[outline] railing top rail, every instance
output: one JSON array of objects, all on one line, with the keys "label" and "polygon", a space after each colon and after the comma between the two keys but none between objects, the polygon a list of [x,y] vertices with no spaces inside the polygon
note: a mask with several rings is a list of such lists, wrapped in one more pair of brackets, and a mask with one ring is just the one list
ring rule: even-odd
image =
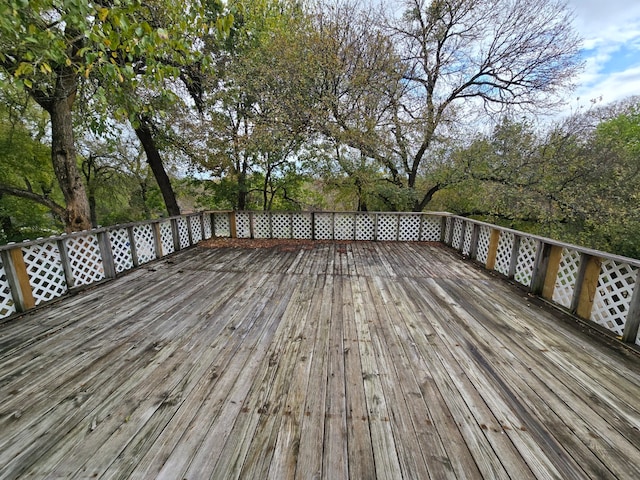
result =
[{"label": "railing top rail", "polygon": [[538,235],[527,233],[520,231],[477,220],[448,213],[442,213],[442,215],[463,220],[469,222],[516,235],[522,237],[527,237],[534,240],[540,241],[546,244],[563,247],[591,256],[610,260],[621,263],[626,263],[636,267],[640,267],[640,260],[629,257],[622,256],[594,249],[588,248]]}]

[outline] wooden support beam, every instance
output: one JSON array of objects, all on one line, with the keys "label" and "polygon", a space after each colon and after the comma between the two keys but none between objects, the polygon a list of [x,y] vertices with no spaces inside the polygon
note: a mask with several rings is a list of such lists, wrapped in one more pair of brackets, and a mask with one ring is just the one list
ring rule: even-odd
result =
[{"label": "wooden support beam", "polygon": [[521,237],[518,235],[514,235],[514,241],[512,250],[511,254],[508,278],[513,279],[515,276],[517,266],[520,247],[521,241]]},{"label": "wooden support beam", "polygon": [[[157,221],[152,223],[153,236],[154,246],[156,256],[156,260],[162,258],[163,254],[162,244],[161,237],[161,231],[160,222]],[[205,225],[204,224],[201,218],[201,225]],[[201,230],[204,231],[204,229]]]},{"label": "wooden support beam", "polygon": [[491,231],[487,257],[486,268],[489,270],[493,270],[495,266],[496,259],[500,236],[500,230],[492,229]]},{"label": "wooden support beam", "polygon": [[30,282],[29,277],[21,248],[15,248],[8,251],[4,250],[0,252],[2,255],[2,260],[14,303],[18,312],[23,312],[35,306],[35,300]]},{"label": "wooden support beam", "polygon": [[594,299],[600,272],[601,262],[601,258],[582,253],[571,304],[570,311],[585,319],[590,319]]},{"label": "wooden support beam", "polygon": [[639,268],[635,281],[634,288],[626,318],[625,326],[622,338],[622,341],[628,343],[635,343],[638,336],[638,332],[640,328],[640,270]]},{"label": "wooden support beam", "polygon": [[[73,288],[75,284],[70,262],[68,251],[65,238],[61,238],[56,241],[57,246],[65,279],[66,284],[68,289]],[[86,241],[86,236],[78,239],[83,242]]]},{"label": "wooden support beam", "polygon": [[111,279],[116,277],[116,271],[112,248],[108,231],[102,231],[97,234],[104,272],[105,278]]},{"label": "wooden support beam", "polygon": [[554,245],[550,245],[549,248],[549,254],[545,277],[544,278],[544,282],[542,290],[542,297],[549,300],[552,300],[557,276],[562,255],[562,247]]},{"label": "wooden support beam", "polygon": [[462,220],[461,237],[459,246],[458,250],[462,253],[464,252],[464,248],[466,232],[467,228],[468,228],[466,220]]},{"label": "wooden support beam", "polygon": [[236,220],[235,211],[230,211],[229,214],[230,238],[237,238],[237,231]]},{"label": "wooden support beam", "polygon": [[127,226],[127,230],[129,239],[130,252],[131,254],[134,267],[138,267],[139,266],[139,262],[135,240],[134,228],[132,226],[128,227]]},{"label": "wooden support beam", "polygon": [[480,232],[480,227],[477,223],[473,223],[473,226],[469,256],[473,260],[477,260],[477,251]]}]

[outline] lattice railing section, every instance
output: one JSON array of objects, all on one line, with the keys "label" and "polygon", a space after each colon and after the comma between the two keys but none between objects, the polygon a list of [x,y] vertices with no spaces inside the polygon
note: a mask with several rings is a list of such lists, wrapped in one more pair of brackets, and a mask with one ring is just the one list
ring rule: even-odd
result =
[{"label": "lattice railing section", "polygon": [[0,318],[6,317],[16,312],[16,309],[11,290],[6,274],[4,265],[0,259]]},{"label": "lattice railing section", "polygon": [[453,233],[453,225],[454,219],[450,218],[452,217],[447,217],[445,221],[445,236],[444,240],[447,245],[452,245]]},{"label": "lattice railing section", "polygon": [[552,299],[556,303],[566,308],[570,308],[574,293],[580,262],[580,255],[578,251],[562,248],[562,255],[557,275]]},{"label": "lattice railing section", "polygon": [[453,223],[453,229],[451,243],[452,247],[459,250],[461,247],[462,238],[463,230],[463,219],[455,219]]},{"label": "lattice railing section", "polygon": [[119,229],[110,231],[109,234],[113,258],[114,259],[115,269],[116,273],[120,273],[126,270],[130,269],[134,266],[132,253],[129,234],[127,229]]},{"label": "lattice railing section", "polygon": [[355,219],[355,240],[360,241],[372,241],[375,239],[376,225],[376,216],[373,214],[358,214]]},{"label": "lattice railing section", "polygon": [[32,294],[35,301],[35,306],[61,296],[67,292],[67,285],[61,258],[59,250],[55,242],[47,242],[45,243],[27,246],[22,248],[23,254]]},{"label": "lattice railing section", "polygon": [[398,219],[398,215],[390,214],[379,214],[378,218],[377,225],[376,239],[380,241],[393,241],[397,240],[398,236],[398,225],[399,221]]},{"label": "lattice railing section", "polygon": [[621,263],[606,259],[602,264],[591,315],[592,320],[621,336],[624,331],[625,323],[637,276],[637,269],[625,263]]},{"label": "lattice railing section", "polygon": [[483,264],[486,265],[488,257],[489,250],[490,236],[490,227],[483,225],[480,228],[476,253],[476,259]]},{"label": "lattice railing section", "polygon": [[160,242],[162,250],[162,255],[167,255],[173,253],[175,250],[173,235],[173,230],[170,221],[164,221],[159,224],[160,230]]},{"label": "lattice railing section", "polygon": [[529,287],[531,284],[537,252],[537,243],[534,239],[527,237],[521,237],[514,279],[521,284]]},{"label": "lattice railing section", "polygon": [[313,227],[312,226],[312,217],[311,213],[296,212],[292,214],[291,222],[292,232],[292,237],[295,239],[311,239],[313,235],[312,234]]},{"label": "lattice railing section", "polygon": [[288,239],[292,238],[292,234],[291,219],[290,215],[283,213],[273,213],[271,216],[271,226],[272,234],[273,238]]},{"label": "lattice railing section", "polygon": [[135,242],[135,247],[138,263],[141,264],[148,263],[156,258],[153,230],[151,225],[142,225],[133,227],[133,230]]},{"label": "lattice railing section", "polygon": [[334,216],[334,240],[355,240],[355,218],[353,214],[343,213],[335,213]]},{"label": "lattice railing section", "polygon": [[467,224],[465,230],[462,251],[463,255],[469,255],[471,252],[472,243],[473,235],[473,225],[469,224]]},{"label": "lattice railing section", "polygon": [[187,220],[184,216],[177,219],[177,226],[180,249],[183,249],[188,247],[190,243],[189,236],[189,228]]},{"label": "lattice railing section", "polygon": [[254,238],[272,238],[270,220],[269,214],[265,212],[266,213],[257,213],[253,215],[253,230]]},{"label": "lattice railing section", "polygon": [[203,239],[203,232],[201,220],[200,216],[195,215],[190,217],[189,218],[191,230],[192,241],[195,245]]},{"label": "lattice railing section", "polygon": [[500,235],[496,255],[496,261],[494,269],[507,277],[510,273],[510,268],[514,245],[515,237],[513,233],[503,231]]},{"label": "lattice railing section", "polygon": [[101,280],[105,279],[105,273],[98,241],[95,235],[75,237],[68,238],[65,242],[70,266],[73,279],[73,287],[88,285]]},{"label": "lattice railing section", "polygon": [[329,213],[315,213],[314,216],[315,219],[314,228],[315,239],[322,240],[333,240],[333,214]]},{"label": "lattice railing section", "polygon": [[209,214],[205,214],[204,216],[203,214],[203,235],[204,239],[209,239],[213,236],[212,230],[211,217]]},{"label": "lattice railing section", "polygon": [[216,237],[231,237],[231,231],[229,215],[228,213],[214,213],[214,233]]},{"label": "lattice railing section", "polygon": [[422,216],[422,228],[420,240],[425,241],[437,242],[441,240],[442,230],[442,222],[440,217]]},{"label": "lattice railing section", "polygon": [[421,223],[422,215],[417,215],[403,214],[399,215],[398,236],[398,241],[419,241],[421,232]]},{"label": "lattice railing section", "polygon": [[[236,234],[237,238],[251,238],[251,233],[252,229],[251,224],[251,215],[247,212],[237,212],[236,215]],[[210,219],[210,216],[206,216]]]}]

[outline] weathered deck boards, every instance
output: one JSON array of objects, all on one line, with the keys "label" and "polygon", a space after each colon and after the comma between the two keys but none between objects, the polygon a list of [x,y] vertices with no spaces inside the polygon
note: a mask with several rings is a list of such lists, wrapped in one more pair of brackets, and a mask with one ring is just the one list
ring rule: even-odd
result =
[{"label": "weathered deck boards", "polygon": [[215,478],[437,479],[454,478],[640,478],[640,358],[595,340],[545,309],[529,304],[525,294],[463,262],[443,247],[421,244],[379,243],[322,244],[258,249],[194,249],[138,270],[129,275],[0,325],[0,478]]}]

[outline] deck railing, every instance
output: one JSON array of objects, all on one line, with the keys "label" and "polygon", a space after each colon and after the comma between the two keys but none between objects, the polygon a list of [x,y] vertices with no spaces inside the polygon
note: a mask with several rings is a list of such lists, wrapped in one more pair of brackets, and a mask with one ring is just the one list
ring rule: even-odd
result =
[{"label": "deck railing", "polygon": [[116,226],[0,247],[0,319],[62,296],[74,289],[112,278],[125,271],[198,243],[213,236],[244,238],[279,238],[286,239],[442,242],[491,270],[512,280],[563,309],[584,319],[592,321],[611,331],[625,342],[640,345],[639,327],[640,323],[640,261],[589,249],[445,213],[337,212],[207,212],[159,220]]}]

